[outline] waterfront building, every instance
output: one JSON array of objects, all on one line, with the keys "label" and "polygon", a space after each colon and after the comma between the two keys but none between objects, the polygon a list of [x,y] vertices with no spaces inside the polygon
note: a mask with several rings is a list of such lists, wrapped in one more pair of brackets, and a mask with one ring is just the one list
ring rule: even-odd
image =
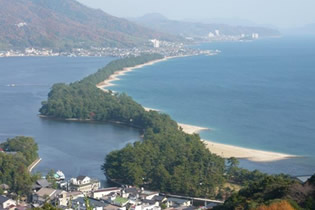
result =
[{"label": "waterfront building", "polygon": [[97,190],[100,188],[100,181],[91,179],[90,177],[86,176],[77,176],[79,177],[70,179],[70,189],[75,191],[79,191],[87,194]]}]

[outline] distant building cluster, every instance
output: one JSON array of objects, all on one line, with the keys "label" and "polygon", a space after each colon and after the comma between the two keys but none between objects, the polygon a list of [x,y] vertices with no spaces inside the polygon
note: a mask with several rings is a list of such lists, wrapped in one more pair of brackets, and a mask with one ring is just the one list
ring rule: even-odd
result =
[{"label": "distant building cluster", "polygon": [[221,31],[219,30],[218,29],[211,32],[209,32],[207,37],[205,38],[209,41],[239,41],[250,40],[259,39],[259,34],[257,33],[245,34],[243,33],[239,35],[225,35],[219,32]]},{"label": "distant building cluster", "polygon": [[90,47],[89,49],[79,48],[74,48],[67,52],[63,52],[55,51],[51,49],[44,48],[40,49],[34,48],[27,48],[23,50],[18,50],[0,51],[0,57],[7,57],[30,56],[63,56],[74,57],[95,56],[99,57],[104,56],[124,57],[133,56],[138,56],[142,54],[153,54],[157,53],[166,56],[174,56],[197,55],[203,54],[208,55],[212,55],[218,53],[218,51],[202,50],[190,48],[185,47],[183,43],[176,43],[153,39],[154,40],[149,40],[146,46],[141,47],[127,48],[100,47]]}]

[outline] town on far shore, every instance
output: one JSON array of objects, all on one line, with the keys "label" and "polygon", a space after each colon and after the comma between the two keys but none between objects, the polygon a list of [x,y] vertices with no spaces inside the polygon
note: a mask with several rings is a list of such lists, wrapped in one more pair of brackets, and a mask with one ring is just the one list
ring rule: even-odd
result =
[{"label": "town on far shore", "polygon": [[[0,57],[10,57],[33,56],[60,56],[77,57],[96,56],[100,57],[105,56],[122,57],[120,58],[131,56],[138,56],[142,54],[152,54],[157,53],[166,56],[177,56],[200,55],[214,55],[220,52],[219,50],[202,50],[195,48],[186,47],[184,43],[178,42],[172,42],[164,41],[156,39],[152,39],[147,41],[143,46],[130,48],[106,47],[100,47],[92,46],[88,48],[74,48],[65,51],[46,48],[33,48],[33,47],[22,49],[14,50],[14,49],[3,51],[0,50]],[[259,34],[257,33],[233,35],[227,35],[221,34],[219,30],[214,30],[213,32],[209,32],[208,36],[194,37],[185,37],[185,39],[189,44],[196,43],[210,42],[223,41],[249,41],[259,39]]]},{"label": "town on far shore", "polygon": [[9,186],[5,184],[0,185],[0,187],[3,191],[3,193],[0,197],[0,209],[13,210],[17,209],[22,210],[33,208],[41,207],[47,203],[50,203],[61,209],[76,210],[84,210],[88,209],[99,210],[107,209],[112,210],[150,210],[173,209],[189,210],[192,209],[210,209],[217,205],[222,204],[223,201],[189,197],[175,195],[171,195],[132,186],[116,184],[114,187],[102,188],[99,180],[93,179],[87,176],[79,176],[65,181],[65,177],[62,171],[48,173],[48,175],[37,180],[35,184],[33,184],[31,198],[21,198],[14,200],[12,195],[8,193]]}]

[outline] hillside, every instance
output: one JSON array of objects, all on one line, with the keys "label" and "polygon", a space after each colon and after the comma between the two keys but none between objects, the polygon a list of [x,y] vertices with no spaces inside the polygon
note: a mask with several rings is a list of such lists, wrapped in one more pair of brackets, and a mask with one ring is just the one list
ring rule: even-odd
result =
[{"label": "hillside", "polygon": [[136,23],[149,28],[166,33],[169,33],[174,35],[191,36],[193,37],[206,36],[211,32],[213,32],[218,29],[222,35],[234,35],[246,34],[259,33],[261,37],[279,36],[280,32],[274,29],[262,27],[242,26],[233,26],[225,24],[216,24],[212,23],[210,24],[204,23],[183,21],[171,20],[157,13],[148,14],[138,18],[130,18],[130,20]]},{"label": "hillside", "polygon": [[156,39],[168,40],[171,36],[154,31],[130,22],[124,19],[114,17],[102,11],[89,8],[81,4],[74,0],[9,0],[0,0],[0,49],[34,47],[45,47],[61,49],[75,47],[103,46],[118,47],[131,47],[145,43],[149,39],[158,38]]},{"label": "hillside", "polygon": [[226,200],[224,204],[215,208],[217,210],[250,209],[261,210],[284,209],[282,210],[299,209],[311,210],[315,209],[315,173],[307,182],[301,183],[295,180],[286,177],[282,175],[265,177],[258,181],[249,184],[249,186],[242,189],[237,193],[233,194],[230,198]]}]

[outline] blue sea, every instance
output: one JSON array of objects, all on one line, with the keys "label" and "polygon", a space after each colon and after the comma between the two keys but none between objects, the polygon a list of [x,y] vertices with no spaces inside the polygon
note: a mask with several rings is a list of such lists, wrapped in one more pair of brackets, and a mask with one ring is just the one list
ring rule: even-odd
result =
[{"label": "blue sea", "polygon": [[104,162],[105,155],[116,149],[120,149],[130,142],[133,142],[140,139],[138,130],[131,128],[110,124],[69,122],[44,119],[38,117],[41,102],[47,99],[47,95],[52,85],[61,82],[69,83],[78,80],[95,72],[115,58],[103,57],[79,57],[75,58],[63,57],[12,57],[8,58],[0,58],[0,143],[9,138],[22,135],[34,137],[39,147],[39,154],[42,159],[41,163],[34,170],[45,174],[51,169],[64,171],[66,178],[75,177],[81,175],[85,175],[105,181],[105,176],[101,170],[101,166]]},{"label": "blue sea", "polygon": [[210,128],[212,130],[199,133],[202,138],[221,143],[256,149],[298,155],[302,157],[279,161],[264,163],[258,163],[245,160],[241,160],[241,166],[252,170],[257,169],[270,173],[288,173],[292,175],[310,175],[315,173],[315,37],[285,37],[276,39],[264,39],[251,42],[223,42],[204,44],[196,47],[204,49],[219,49],[221,53],[215,56],[198,56],[178,58],[132,71],[121,77],[110,89],[120,92],[125,92],[144,106],[160,110],[170,115],[178,122]]}]

